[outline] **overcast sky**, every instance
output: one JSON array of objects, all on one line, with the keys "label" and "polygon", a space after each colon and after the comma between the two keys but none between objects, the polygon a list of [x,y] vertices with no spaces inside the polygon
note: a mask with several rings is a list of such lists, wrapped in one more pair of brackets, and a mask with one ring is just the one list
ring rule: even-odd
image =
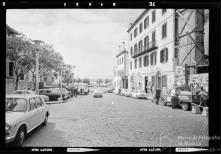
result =
[{"label": "overcast sky", "polygon": [[9,26],[22,33],[34,40],[40,40],[53,45],[55,51],[60,52],[63,57],[65,63],[68,64],[75,65],[75,77],[86,78],[113,78],[113,68],[116,64],[115,57],[119,50],[118,46],[124,41],[128,44],[128,36],[127,31],[129,23],[133,22],[141,13],[143,9],[77,9],[16,9],[7,10],[6,18],[6,22]]}]

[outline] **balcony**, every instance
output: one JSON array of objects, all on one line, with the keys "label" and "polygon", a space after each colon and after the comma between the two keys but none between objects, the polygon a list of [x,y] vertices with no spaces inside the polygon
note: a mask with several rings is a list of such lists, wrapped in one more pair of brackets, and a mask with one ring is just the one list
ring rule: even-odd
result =
[{"label": "balcony", "polygon": [[134,58],[135,58],[147,53],[152,51],[153,50],[157,49],[158,48],[157,43],[156,41],[152,42],[148,42],[150,43],[144,46],[143,45],[141,49],[138,48],[138,52],[134,52],[136,53],[131,57]]}]

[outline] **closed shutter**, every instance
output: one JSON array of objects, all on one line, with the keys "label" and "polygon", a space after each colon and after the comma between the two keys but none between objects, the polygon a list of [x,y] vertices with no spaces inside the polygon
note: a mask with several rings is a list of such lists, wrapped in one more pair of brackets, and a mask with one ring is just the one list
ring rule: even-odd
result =
[{"label": "closed shutter", "polygon": [[163,57],[162,59],[163,55],[163,50],[161,50],[160,53],[160,61],[162,64],[163,59],[162,61]]},{"label": "closed shutter", "polygon": [[166,63],[168,60],[168,48],[166,48]]}]

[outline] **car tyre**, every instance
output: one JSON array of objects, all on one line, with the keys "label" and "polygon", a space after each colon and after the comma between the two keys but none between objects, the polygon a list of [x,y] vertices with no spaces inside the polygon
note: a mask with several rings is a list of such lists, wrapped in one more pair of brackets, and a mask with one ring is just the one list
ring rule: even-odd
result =
[{"label": "car tyre", "polygon": [[45,117],[44,122],[43,121],[42,126],[46,126],[48,122],[48,112]]},{"label": "car tyre", "polygon": [[190,108],[189,107],[188,103],[185,102],[181,104],[182,109],[186,111]]},{"label": "car tyre", "polygon": [[163,96],[162,98],[161,96],[160,101],[161,105],[164,106],[166,105],[166,101]]},{"label": "car tyre", "polygon": [[26,134],[26,130],[24,126],[20,127],[18,131],[16,136],[15,140],[14,144],[15,142],[15,146],[21,146],[24,142],[24,141]]}]

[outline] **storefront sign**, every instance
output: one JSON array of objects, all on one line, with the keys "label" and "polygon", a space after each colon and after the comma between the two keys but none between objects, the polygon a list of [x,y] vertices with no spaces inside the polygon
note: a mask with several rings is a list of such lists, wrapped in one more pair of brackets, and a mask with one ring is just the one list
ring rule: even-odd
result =
[{"label": "storefront sign", "polygon": [[190,83],[208,83],[208,73],[203,73],[205,74],[191,74],[190,77]]}]

